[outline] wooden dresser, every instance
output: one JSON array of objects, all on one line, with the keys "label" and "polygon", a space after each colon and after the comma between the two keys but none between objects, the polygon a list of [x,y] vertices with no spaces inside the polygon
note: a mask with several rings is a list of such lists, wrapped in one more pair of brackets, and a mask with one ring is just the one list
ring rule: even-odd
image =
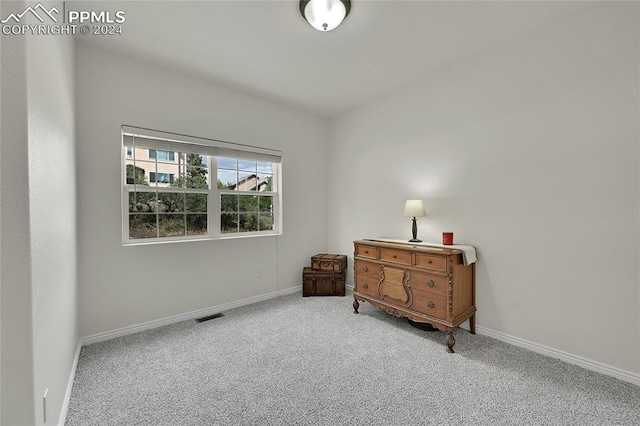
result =
[{"label": "wooden dresser", "polygon": [[354,242],[354,312],[358,313],[359,301],[366,301],[397,317],[406,317],[415,322],[428,323],[440,330],[447,332],[447,352],[454,353],[455,329],[466,320],[470,320],[470,331],[475,335],[475,264],[464,266],[462,251],[455,249],[431,247],[409,243],[397,243],[373,240],[360,240]]}]

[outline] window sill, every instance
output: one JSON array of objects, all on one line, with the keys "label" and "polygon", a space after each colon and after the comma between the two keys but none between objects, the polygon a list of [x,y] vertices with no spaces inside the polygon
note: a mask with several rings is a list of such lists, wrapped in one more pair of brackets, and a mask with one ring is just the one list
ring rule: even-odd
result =
[{"label": "window sill", "polygon": [[127,247],[165,244],[182,243],[191,242],[214,241],[228,240],[253,238],[270,237],[276,237],[282,235],[281,231],[276,233],[254,233],[242,234],[224,235],[213,237],[198,237],[167,240],[136,240],[126,241],[122,243],[122,246]]}]

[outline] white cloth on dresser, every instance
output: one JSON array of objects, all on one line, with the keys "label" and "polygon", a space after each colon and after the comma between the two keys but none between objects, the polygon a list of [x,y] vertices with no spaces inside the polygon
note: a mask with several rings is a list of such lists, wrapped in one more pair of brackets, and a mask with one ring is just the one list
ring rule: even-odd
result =
[{"label": "white cloth on dresser", "polygon": [[416,246],[421,246],[441,248],[452,249],[456,249],[462,251],[463,256],[463,260],[465,267],[478,261],[477,251],[476,251],[475,247],[468,245],[461,245],[457,244],[449,245],[445,245],[440,243],[430,242],[409,242],[408,240],[404,240],[385,238],[376,238],[371,240],[377,241],[410,244]]}]

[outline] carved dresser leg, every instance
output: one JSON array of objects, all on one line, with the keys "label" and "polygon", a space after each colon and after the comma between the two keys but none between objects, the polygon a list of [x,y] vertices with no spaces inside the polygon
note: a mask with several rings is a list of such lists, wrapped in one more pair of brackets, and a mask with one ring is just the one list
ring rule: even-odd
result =
[{"label": "carved dresser leg", "polygon": [[353,304],[352,305],[354,309],[354,313],[357,314],[358,314],[359,302],[354,298]]},{"label": "carved dresser leg", "polygon": [[455,328],[452,328],[448,327],[447,329],[448,333],[446,342],[447,344],[447,352],[450,353],[455,353],[453,349],[453,348],[455,344]]}]

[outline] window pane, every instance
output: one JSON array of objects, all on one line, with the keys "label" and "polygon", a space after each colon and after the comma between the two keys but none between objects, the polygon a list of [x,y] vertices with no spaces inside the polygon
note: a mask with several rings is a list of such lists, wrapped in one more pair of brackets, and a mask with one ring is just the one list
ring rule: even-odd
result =
[{"label": "window pane", "polygon": [[207,235],[207,214],[187,214],[187,235]]},{"label": "window pane", "polygon": [[259,216],[259,230],[262,231],[269,230],[273,230],[274,228],[273,220],[273,216],[271,213],[267,214],[262,214],[262,212]]},{"label": "window pane", "polygon": [[180,212],[184,211],[185,195],[184,193],[174,193],[158,192],[158,210],[160,213],[169,212]]},{"label": "window pane", "polygon": [[183,161],[189,166],[199,167],[204,168],[208,168],[208,167],[206,159],[208,157],[197,154],[187,153],[188,154],[184,154],[184,160]]},{"label": "window pane", "polygon": [[217,160],[217,164],[218,168],[229,169],[236,170],[237,168],[237,159],[233,158],[218,157]]},{"label": "window pane", "polygon": [[207,194],[186,194],[186,207],[187,211],[192,212],[199,212],[204,213],[208,212],[208,208],[207,204],[208,202],[208,198]]},{"label": "window pane", "polygon": [[201,167],[189,166],[186,168],[185,179],[185,185],[187,188],[208,189],[208,183],[207,179],[208,173],[208,169]]},{"label": "window pane", "polygon": [[239,159],[238,162],[238,170],[247,171],[255,173],[257,170],[257,162],[254,160],[247,160]]},{"label": "window pane", "polygon": [[156,166],[155,162],[141,161],[136,159],[135,162],[131,159],[127,159],[126,162],[127,184],[133,184],[134,178],[137,179],[136,184],[139,185],[146,185],[155,186],[155,183],[150,183],[150,173],[156,173]]},{"label": "window pane", "polygon": [[148,213],[156,211],[156,192],[129,192],[129,212]]},{"label": "window pane", "polygon": [[134,162],[133,160],[126,160],[125,164],[126,164],[125,170],[126,184],[133,185],[133,184],[140,185],[149,185],[146,177],[147,170],[155,170],[155,166],[153,164],[149,163]]},{"label": "window pane", "polygon": [[176,176],[174,182],[170,185],[185,188],[193,188],[208,189],[209,185],[208,180],[209,170],[203,160],[203,156],[196,154],[179,154],[183,157],[181,160],[181,165],[171,166],[167,164],[159,164],[158,167],[159,172],[162,166],[164,172],[167,167],[175,167],[175,172]]},{"label": "window pane", "polygon": [[257,171],[260,173],[273,173],[273,163],[269,162],[264,162],[258,161],[257,164]]},{"label": "window pane", "polygon": [[129,214],[129,235],[131,239],[148,238],[157,238],[156,215],[154,214]]},{"label": "window pane", "polygon": [[183,214],[159,214],[159,237],[180,236],[185,236],[185,220]]},{"label": "window pane", "polygon": [[262,196],[262,194],[259,198],[259,211],[262,212],[267,212],[271,213],[273,210],[273,197],[271,196]]},{"label": "window pane", "polygon": [[234,233],[238,232],[238,213],[222,213],[221,216],[221,233]]},{"label": "window pane", "polygon": [[218,183],[218,189],[235,189],[237,182],[237,173],[234,169],[233,171],[229,170],[220,170],[219,168],[217,177]]},{"label": "window pane", "polygon": [[252,191],[257,189],[257,176],[255,173],[243,172],[238,172],[239,178],[237,189],[241,191]]},{"label": "window pane", "polygon": [[258,212],[258,197],[251,195],[239,195],[239,212]]},{"label": "window pane", "polygon": [[238,195],[221,194],[221,212],[238,212]]},{"label": "window pane", "polygon": [[239,226],[239,232],[247,232],[258,231],[258,213],[240,213],[239,218],[240,219]]},{"label": "window pane", "polygon": [[273,174],[259,173],[258,176],[258,185],[257,190],[260,191],[269,191],[269,192],[273,191]]},{"label": "window pane", "polygon": [[156,150],[148,150],[148,158],[151,159],[155,159],[156,157]]}]

